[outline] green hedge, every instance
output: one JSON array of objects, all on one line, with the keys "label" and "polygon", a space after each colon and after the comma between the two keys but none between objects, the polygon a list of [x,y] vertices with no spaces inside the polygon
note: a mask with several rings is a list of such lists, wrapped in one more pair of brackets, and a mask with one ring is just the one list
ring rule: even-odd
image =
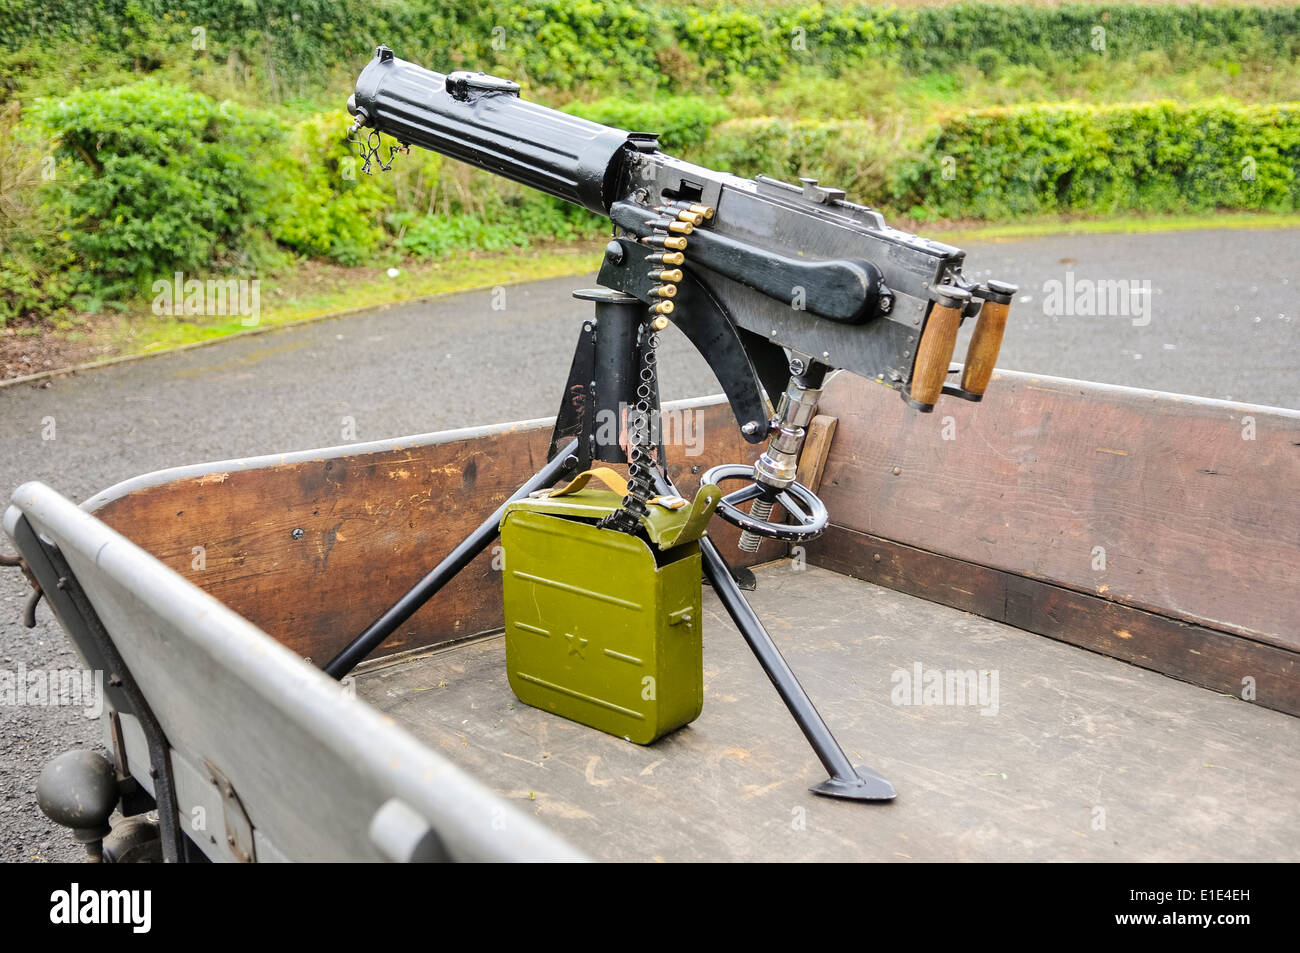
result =
[{"label": "green hedge", "polygon": [[896,206],[925,217],[1001,218],[1068,211],[1106,214],[1119,211],[1178,212],[1216,209],[1295,210],[1300,206],[1300,103],[1253,106],[1217,101],[1188,105],[1165,102],[1095,106],[1073,103],[1030,105],[983,110],[950,119],[925,144],[918,157],[899,165],[891,191]]},{"label": "green hedge", "polygon": [[[0,119],[0,172],[28,183],[4,198],[7,207],[26,210],[16,226],[0,220],[0,319],[127,298],[175,270],[198,274],[234,269],[246,275],[290,252],[352,265],[451,254],[469,248],[506,248],[538,238],[596,236],[604,226],[596,216],[420,149],[397,158],[392,173],[365,176],[343,136],[346,120],[341,110],[291,121],[150,79],[114,89],[82,92],[33,104],[18,127],[11,126],[12,108]],[[853,200],[920,217],[1005,219],[1057,212],[1183,212],[1217,208],[1300,210],[1300,103],[1248,107],[1224,100],[1182,105],[1167,102],[1098,106],[1069,103],[989,109],[953,116],[921,139],[904,139],[869,120],[823,122],[780,118],[728,119],[718,106],[696,99],[606,99],[574,108],[596,119],[657,131],[688,160],[743,175],[812,176],[847,190]],[[52,182],[32,170],[47,167],[51,146],[58,161]]]},{"label": "green hedge", "polygon": [[566,111],[590,120],[625,130],[658,133],[661,150],[676,153],[699,145],[707,139],[715,125],[729,117],[727,109],[722,105],[693,96],[675,96],[656,100],[637,100],[609,97],[586,103],[573,103],[566,107]]},{"label": "green hedge", "polygon": [[389,173],[363,174],[355,148],[343,136],[351,120],[340,110],[292,121],[151,78],[110,89],[90,90],[32,104],[18,123],[12,106],[0,115],[0,322],[22,315],[55,313],[66,308],[94,311],[123,302],[177,271],[196,276],[225,271],[246,275],[279,265],[292,253],[347,265],[378,264],[403,257],[430,258],[458,251],[522,246],[540,237],[565,239],[598,234],[595,215],[421,149],[398,157]]},{"label": "green hedge", "polygon": [[688,156],[691,160],[708,167],[751,178],[763,174],[793,182],[800,176],[811,176],[830,186],[844,189],[853,200],[872,205],[885,203],[889,172],[900,144],[881,134],[873,123],[866,121],[824,121],[777,118],[737,119],[719,124],[705,142]]},{"label": "green hedge", "polygon": [[277,151],[285,131],[276,117],[229,103],[220,104],[200,94],[149,79],[116,89],[76,93],[61,100],[40,102],[32,111],[31,122],[55,148],[56,175],[43,190],[44,213],[60,221],[66,248],[96,291],[109,295],[133,289],[140,281],[176,270],[208,269],[216,261],[238,262],[250,246],[249,232],[265,224],[264,210],[273,192],[273,181],[256,157]]},{"label": "green hedge", "polygon": [[[326,91],[339,73],[354,74],[378,42],[387,42],[401,56],[438,69],[458,65],[505,72],[555,90],[591,91],[621,84],[637,88],[726,88],[733,77],[776,79],[789,69],[811,67],[839,75],[867,59],[889,61],[918,73],[997,61],[1056,69],[1093,57],[1130,58],[1154,49],[1181,59],[1293,59],[1300,51],[1300,6],[1203,6],[1175,4],[959,4],[900,8],[862,4],[760,3],[595,2],[591,0],[386,0],[0,0],[0,48],[15,51],[62,40],[106,51],[131,68],[198,59],[251,64],[272,96]],[[10,64],[10,82],[20,82],[15,71],[59,70],[61,64],[37,57]],[[190,49],[195,28],[204,29],[202,57]],[[1098,50],[1098,29],[1104,30],[1104,50]]]}]

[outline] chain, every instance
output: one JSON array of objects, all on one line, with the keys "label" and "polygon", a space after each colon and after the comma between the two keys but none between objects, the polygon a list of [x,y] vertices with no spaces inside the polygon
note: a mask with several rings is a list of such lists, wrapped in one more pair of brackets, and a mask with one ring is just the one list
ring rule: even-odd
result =
[{"label": "chain", "polygon": [[628,417],[628,491],[619,508],[600,521],[599,526],[631,534],[636,532],[647,515],[649,500],[658,492],[652,475],[666,467],[666,461],[660,459],[660,446],[654,435],[654,418],[658,409],[657,350],[659,346],[658,333],[667,327],[677,289],[676,283],[683,277],[680,267],[685,262],[686,235],[714,213],[712,209],[683,202],[671,202],[646,210],[662,217],[649,219],[646,223],[653,226],[652,234],[641,239],[642,243],[663,248],[645,257],[653,266],[648,276],[660,283],[651,287],[649,294],[657,300],[638,328],[637,345],[639,358],[637,400]]},{"label": "chain", "polygon": [[409,145],[401,144],[390,146],[387,162],[380,157],[382,143],[378,131],[372,129],[364,141],[355,137],[362,127],[358,121],[349,129],[347,137],[348,142],[357,146],[362,162],[361,172],[372,175],[372,163],[377,163],[380,170],[386,172],[391,170],[396,154],[409,154]]},{"label": "chain", "polygon": [[658,458],[658,444],[653,438],[653,414],[657,400],[657,349],[659,344],[657,322],[643,321],[639,327],[637,344],[640,361],[637,400],[628,417],[628,491],[620,507],[600,521],[599,526],[627,533],[635,533],[648,513],[648,502],[656,493],[651,473],[663,463]]}]

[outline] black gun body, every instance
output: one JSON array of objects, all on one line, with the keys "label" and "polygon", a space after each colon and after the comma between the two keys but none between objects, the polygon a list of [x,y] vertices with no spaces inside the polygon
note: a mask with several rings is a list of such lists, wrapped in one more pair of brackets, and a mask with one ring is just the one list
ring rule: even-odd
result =
[{"label": "black gun body", "polygon": [[[480,73],[437,73],[400,59],[382,46],[360,77],[348,107],[359,122],[406,143],[430,149],[609,216],[623,236],[646,237],[653,233],[646,209],[672,200],[696,202],[715,208],[715,218],[690,236],[685,271],[701,287],[695,296],[738,327],[755,376],[772,390],[765,369],[783,365],[779,347],[906,391],[936,285],[961,282],[962,250],[888,227],[878,212],[843,200],[843,194],[809,185],[795,186],[762,177],[752,180],[699,167],[659,152],[654,136],[614,129],[519,99],[517,84]],[[600,283],[653,302],[644,257],[625,247],[619,262],[608,257],[600,273]],[[720,377],[741,419],[737,385]]]},{"label": "black gun body", "polygon": [[519,99],[516,86],[478,74],[441,74],[395,57],[383,47],[360,76],[348,109],[368,125],[401,141],[451,157],[603,214],[607,211],[621,163],[614,160],[628,147],[630,134]]}]

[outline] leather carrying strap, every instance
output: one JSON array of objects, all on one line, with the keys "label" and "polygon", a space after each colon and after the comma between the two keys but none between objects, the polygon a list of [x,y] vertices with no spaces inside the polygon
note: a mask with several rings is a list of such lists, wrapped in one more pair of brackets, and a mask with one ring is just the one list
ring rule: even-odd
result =
[{"label": "leather carrying strap", "polygon": [[[719,488],[712,484],[702,484],[693,502],[674,496],[656,496],[647,502],[672,510],[679,510],[689,507],[684,520],[672,529],[660,529],[655,542],[660,549],[667,549],[702,537],[722,495]],[[606,467],[596,467],[579,474],[568,483],[560,487],[536,491],[530,495],[535,498],[552,498],[576,494],[585,488],[594,478],[619,495],[626,495],[627,483],[618,472]]]},{"label": "leather carrying strap", "polygon": [[[627,496],[628,488],[626,480],[616,471],[607,467],[596,467],[580,473],[568,483],[558,488],[536,491],[533,496],[541,498],[552,498],[574,494],[585,488],[593,477],[621,496]],[[688,501],[679,497],[663,496],[655,496],[646,502],[674,510],[688,506]]]}]

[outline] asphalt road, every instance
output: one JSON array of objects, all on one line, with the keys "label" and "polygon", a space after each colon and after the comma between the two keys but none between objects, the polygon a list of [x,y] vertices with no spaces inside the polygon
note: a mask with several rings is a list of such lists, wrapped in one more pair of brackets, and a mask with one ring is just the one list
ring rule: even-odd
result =
[{"label": "asphalt road", "polygon": [[[487,290],[340,319],[313,323],[53,380],[47,385],[0,388],[0,500],[25,480],[40,479],[76,500],[131,476],[169,466],[551,415],[555,412],[585,304],[571,300],[570,290],[593,282],[571,278],[506,287],[503,302]],[[1297,343],[1300,339],[1300,229],[1058,237],[968,246],[968,275],[997,277],[1020,285],[1013,309],[999,366],[1019,370],[1300,409]],[[79,850],[39,814],[32,799],[36,778],[46,759],[68,748],[97,743],[97,725],[72,708],[9,706],[0,699],[0,860],[77,859]],[[79,667],[46,609],[34,631],[17,624],[26,586],[14,570],[0,570],[0,672]],[[665,400],[717,392],[707,366],[673,330],[660,353]],[[1087,282],[1125,282],[1125,292],[1089,306]]]}]

